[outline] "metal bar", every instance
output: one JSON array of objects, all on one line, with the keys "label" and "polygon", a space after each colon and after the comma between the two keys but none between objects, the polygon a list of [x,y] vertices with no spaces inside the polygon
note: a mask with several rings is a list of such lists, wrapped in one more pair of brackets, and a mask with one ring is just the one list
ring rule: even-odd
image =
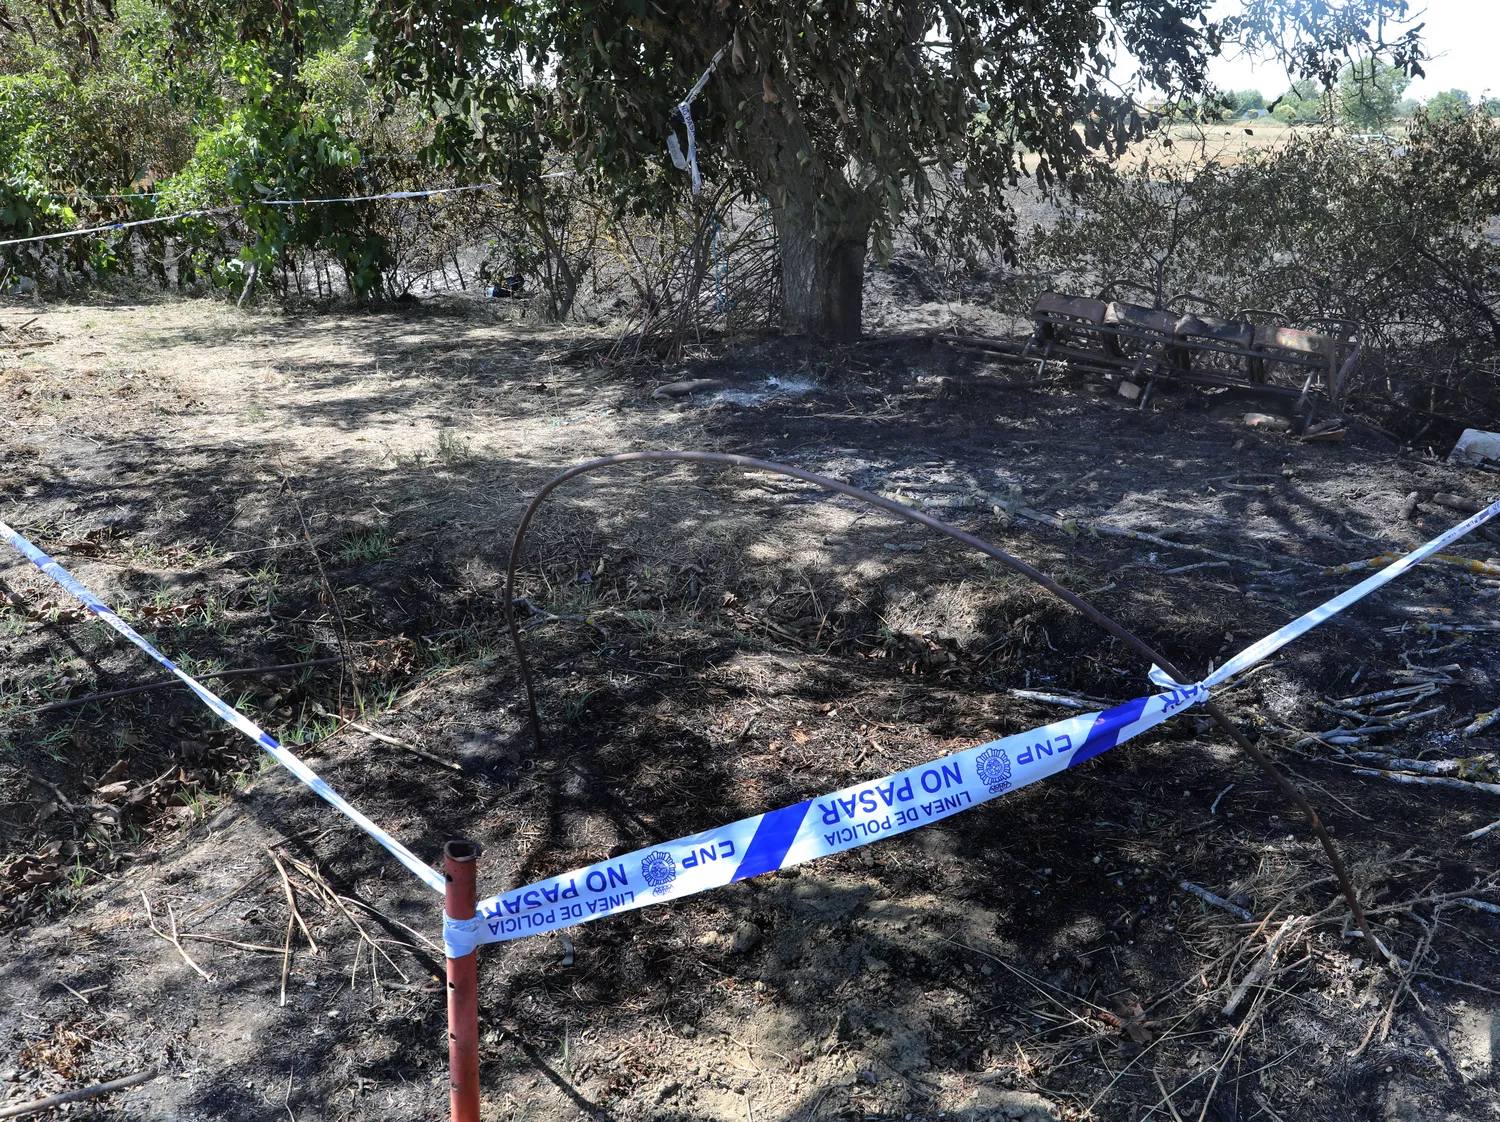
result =
[{"label": "metal bar", "polygon": [[[461,958],[446,959],[450,1071],[450,1122],[480,1122],[477,996],[477,954],[476,950]],[[475,916],[477,860],[483,850],[478,843],[462,840],[451,840],[445,844],[445,912],[448,917],[457,920],[470,920]]]},{"label": "metal bar", "polygon": [[1244,348],[1205,340],[1197,341],[1202,337],[1169,335],[1163,332],[1154,332],[1108,324],[1097,324],[1081,320],[1058,319],[1039,315],[1036,319],[1086,332],[1093,332],[1153,343],[1165,342],[1177,347],[1218,352],[1238,357],[1266,359],[1325,370],[1329,364],[1325,355],[1314,356],[1269,349]]}]

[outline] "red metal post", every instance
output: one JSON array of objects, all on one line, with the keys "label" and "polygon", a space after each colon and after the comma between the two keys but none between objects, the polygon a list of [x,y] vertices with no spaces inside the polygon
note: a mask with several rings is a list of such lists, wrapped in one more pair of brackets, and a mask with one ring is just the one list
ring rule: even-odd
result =
[{"label": "red metal post", "polygon": [[[450,1067],[450,1109],[452,1122],[480,1122],[477,994],[477,950],[461,958],[446,960]],[[475,916],[477,859],[483,851],[478,843],[453,839],[445,845],[445,913],[454,920],[470,920]]]}]

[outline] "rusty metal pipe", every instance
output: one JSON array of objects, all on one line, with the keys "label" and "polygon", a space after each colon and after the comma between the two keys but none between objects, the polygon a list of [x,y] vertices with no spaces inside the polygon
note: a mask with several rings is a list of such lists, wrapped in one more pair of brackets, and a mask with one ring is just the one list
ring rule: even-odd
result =
[{"label": "rusty metal pipe", "polygon": [[[477,992],[477,948],[461,958],[446,959],[449,1052],[450,1062],[450,1122],[480,1122]],[[445,913],[454,920],[469,920],[475,916],[477,860],[483,850],[478,843],[462,840],[450,840],[444,847],[445,877]]]},{"label": "rusty metal pipe", "polygon": [[[515,616],[514,583],[524,537],[538,509],[552,491],[572,478],[597,470],[629,463],[690,462],[736,468],[743,471],[762,471],[811,483],[828,491],[854,498],[903,520],[932,529],[1010,567],[1058,597],[1149,662],[1157,665],[1179,683],[1190,681],[1168,659],[1097,608],[1034,567],[987,542],[926,513],[843,482],[796,467],[736,454],[696,451],[645,451],[616,454],[573,466],[547,482],[528,505],[517,528],[508,560],[504,597],[507,627],[514,646],[527,699],[530,724],[538,749],[542,748],[543,738],[532,676]],[[1383,957],[1343,862],[1314,808],[1301,791],[1232,723],[1216,702],[1208,701],[1203,706],[1235,744],[1254,761],[1305,816],[1328,859],[1345,898],[1373,956]]]}]

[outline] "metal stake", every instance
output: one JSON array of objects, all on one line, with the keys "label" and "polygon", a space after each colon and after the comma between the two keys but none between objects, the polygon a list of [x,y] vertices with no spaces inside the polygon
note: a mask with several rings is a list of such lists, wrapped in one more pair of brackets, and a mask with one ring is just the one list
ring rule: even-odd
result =
[{"label": "metal stake", "polygon": [[[450,1122],[480,1122],[477,994],[477,954],[476,950],[460,958],[448,958],[446,962],[450,1068]],[[451,840],[445,844],[445,910],[448,917],[457,920],[469,920],[475,916],[477,859],[483,850],[478,843],[462,840]]]}]

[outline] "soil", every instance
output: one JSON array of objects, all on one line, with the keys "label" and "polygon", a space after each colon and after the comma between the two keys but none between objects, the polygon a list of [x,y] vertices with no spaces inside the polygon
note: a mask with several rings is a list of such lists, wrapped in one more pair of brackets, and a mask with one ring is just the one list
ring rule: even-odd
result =
[{"label": "soil", "polygon": [[[1070,713],[1036,694],[1123,701],[1149,688],[1139,659],[1033,584],[936,536],[791,480],[678,465],[620,468],[570,483],[542,510],[524,549],[520,585],[547,739],[533,743],[501,609],[505,557],[522,507],[547,478],[584,458],[635,448],[704,448],[783,460],[927,507],[1077,588],[1184,668],[1201,672],[1353,581],[1321,570],[1425,539],[1461,517],[1428,501],[1437,492],[1484,500],[1494,482],[1350,425],[1342,441],[1310,442],[1243,422],[1275,405],[1231,392],[1160,391],[1146,409],[1077,377],[1017,390],[1017,371],[913,341],[834,347],[764,337],[704,346],[672,369],[611,366],[603,332],[536,325],[511,310],[433,301],[392,310],[285,313],[210,302],[99,299],[77,304],[0,304],[0,513],[194,673],[347,659],[225,678],[217,689],[298,751],[341,793],[431,863],[451,836],[481,841],[486,894],[881,775]],[[1306,823],[1226,737],[1193,712],[1088,763],[933,827],[674,903],[479,952],[484,1118],[762,1122],[767,1119],[1476,1119],[1500,1113],[1491,1036],[1500,1012],[1500,919],[1460,901],[1492,902],[1500,834],[1463,838],[1500,815],[1485,789],[1398,785],[1316,739],[1348,719],[1319,706],[1433,676],[1449,678],[1423,717],[1358,749],[1423,760],[1464,758],[1463,775],[1491,779],[1497,740],[1458,732],[1496,701],[1495,581],[1452,565],[1427,565],[1318,629],[1221,694],[1231,717],[1301,783],[1331,829],[1401,975],[1369,960]],[[14,1103],[156,1067],[153,1082],[70,1109],[73,1117],[152,1119],[439,1119],[447,1098],[439,899],[179,687],[37,712],[42,705],[161,680],[162,671],[7,550],[0,621],[0,1095]],[[921,303],[894,274],[882,282],[920,325],[991,314]],[[1087,531],[1092,521],[1178,539],[1174,547]],[[1186,881],[1250,910],[1249,923],[1188,893]],[[343,723],[342,716],[459,766],[461,773]],[[659,383],[715,381],[683,400],[650,396]],[[1012,516],[1015,497],[1058,525]],[[1470,538],[1457,551],[1482,560],[1494,547]]]}]

